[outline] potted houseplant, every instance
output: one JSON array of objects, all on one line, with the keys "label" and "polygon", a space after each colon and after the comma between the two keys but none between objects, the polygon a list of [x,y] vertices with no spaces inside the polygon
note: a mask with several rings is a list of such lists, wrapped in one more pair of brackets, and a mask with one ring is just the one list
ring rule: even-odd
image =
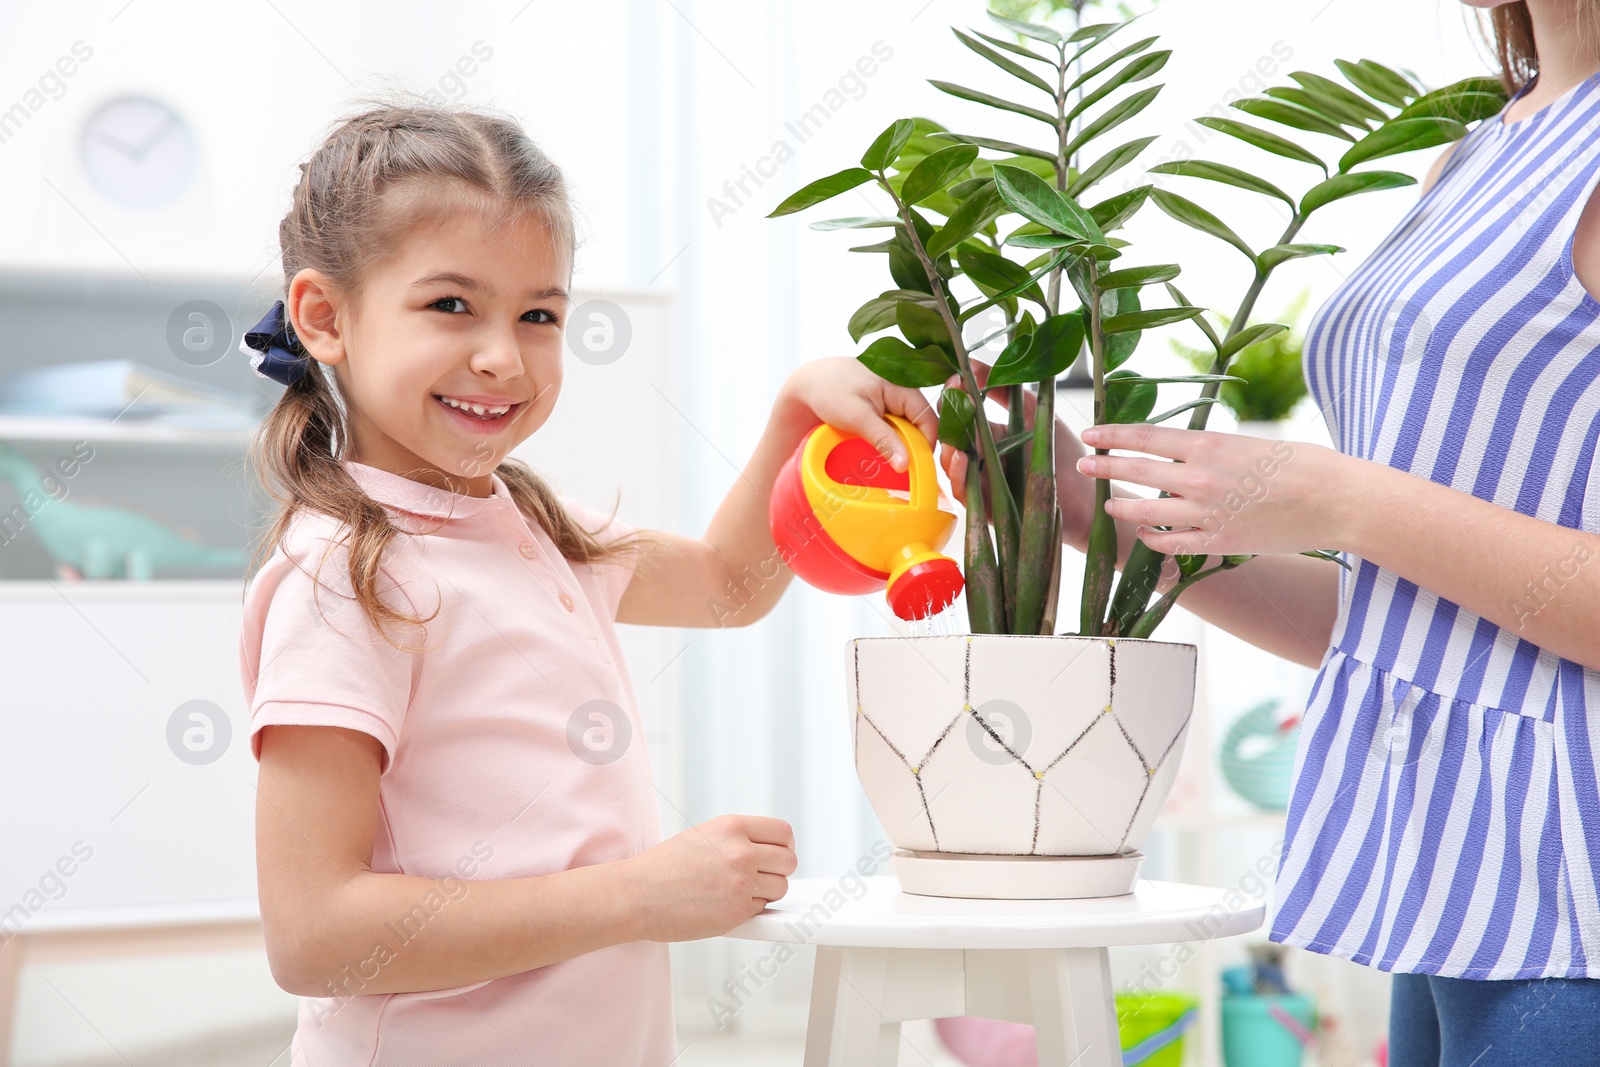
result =
[{"label": "potted houseplant", "polygon": [[[1174,778],[1192,705],[1196,648],[1151,637],[1183,590],[1250,557],[1165,556],[1138,543],[1117,581],[1114,521],[1102,510],[1111,484],[1098,483],[1075,634],[1056,634],[1062,544],[1052,432],[1057,378],[1081,358],[1093,374],[1094,422],[1164,422],[1187,412],[1190,428],[1201,428],[1237,353],[1284,330],[1280,323],[1251,321],[1257,299],[1272,273],[1292,260],[1343,251],[1335,245],[1296,242],[1311,214],[1345,197],[1414,184],[1412,177],[1370,165],[1384,157],[1450,142],[1505,103],[1499,83],[1482,77],[1426,93],[1412,78],[1372,61],[1337,62],[1339,78],[1296,71],[1289,83],[1233,105],[1240,117],[1208,115],[1195,120],[1232,142],[1304,164],[1308,180],[1297,196],[1239,166],[1205,160],[1164,163],[1144,173],[1174,182],[1143,181],[1108,196],[1100,189],[1156,139],[1115,137],[1163,88],[1151,82],[1171,53],[1128,30],[1138,19],[1061,28],[991,13],[993,32],[954,30],[960,42],[1008,80],[997,93],[934,79],[943,93],[1038,122],[1038,144],[951,130],[926,118],[902,118],[887,126],[855,165],[810,183],[777,205],[772,217],[798,212],[860,187],[874,189],[886,205],[882,215],[827,220],[812,228],[872,231],[882,238],[851,250],[885,255],[893,286],[862,305],[848,321],[852,340],[879,333],[859,358],[889,382],[924,389],[960,377],[939,396],[939,440],[966,453],[965,596],[970,635],[861,638],[847,645],[846,673],[859,777],[894,846],[902,888],[937,895],[1003,897],[1095,896],[1129,892],[1137,878],[1141,844]],[[1180,266],[1132,248],[1117,232],[1135,213],[1152,207],[1223,242],[1250,263],[1250,280],[1218,332],[1177,286]],[[1267,244],[1249,243],[1217,215],[1164,184],[1230,185],[1279,202],[1289,221]],[[1189,376],[1145,376],[1127,366],[1143,331],[1191,323],[1211,349],[1209,369]],[[963,325],[998,306],[1004,345],[985,386],[1010,390],[1005,433],[992,431],[972,365]],[[1159,385],[1196,383],[1199,397],[1155,413]],[[1036,425],[1024,428],[1022,390],[1037,390]],[[1177,583],[1157,597],[1162,567],[1176,567]],[[1327,148],[1316,152],[1300,143],[1308,132]]]}]

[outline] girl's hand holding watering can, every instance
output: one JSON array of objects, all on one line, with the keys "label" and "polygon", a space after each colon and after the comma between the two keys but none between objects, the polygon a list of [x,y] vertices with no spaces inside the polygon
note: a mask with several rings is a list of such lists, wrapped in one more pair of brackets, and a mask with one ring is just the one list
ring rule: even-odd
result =
[{"label": "girl's hand holding watering can", "polygon": [[806,427],[820,421],[866,439],[899,471],[905,471],[908,462],[905,447],[893,425],[884,417],[886,413],[902,416],[923,432],[931,449],[937,442],[937,412],[920,390],[892,384],[877,375],[854,357],[834,357],[807,362],[794,371],[784,385],[783,397],[797,406]]}]

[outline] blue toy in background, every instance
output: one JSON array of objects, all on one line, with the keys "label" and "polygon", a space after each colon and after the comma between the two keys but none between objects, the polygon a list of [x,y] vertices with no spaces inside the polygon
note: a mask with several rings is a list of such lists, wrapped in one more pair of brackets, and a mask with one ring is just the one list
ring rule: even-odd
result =
[{"label": "blue toy in background", "polygon": [[1225,991],[1222,1001],[1223,1060],[1227,1067],[1302,1067],[1305,1049],[1316,1049],[1315,1029],[1320,1025],[1314,999],[1308,994],[1294,992],[1288,987],[1283,970],[1283,945],[1250,945],[1251,963],[1228,968],[1221,973]]},{"label": "blue toy in background", "polygon": [[60,579],[149,579],[162,570],[212,570],[243,578],[249,555],[243,550],[205,546],[162,520],[134,509],[105,504],[86,503],[64,498],[49,489],[37,466],[10,445],[0,442],[0,478],[14,487],[19,503],[10,515],[0,515],[0,545],[7,544],[24,529],[31,530],[51,558]]},{"label": "blue toy in background", "polygon": [[1293,766],[1299,739],[1299,715],[1294,716],[1281,722],[1277,720],[1278,699],[1271,699],[1244,712],[1230,727],[1222,743],[1220,761],[1224,778],[1237,793],[1252,804],[1264,810],[1286,810],[1291,791]]}]

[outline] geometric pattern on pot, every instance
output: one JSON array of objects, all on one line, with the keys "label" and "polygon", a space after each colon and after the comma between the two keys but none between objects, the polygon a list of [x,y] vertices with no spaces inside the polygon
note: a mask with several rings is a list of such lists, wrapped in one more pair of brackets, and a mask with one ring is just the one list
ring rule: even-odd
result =
[{"label": "geometric pattern on pot", "polygon": [[858,774],[886,830],[897,846],[917,850],[1009,855],[1108,855],[1138,848],[1173,780],[1193,699],[1194,646],[1125,640],[1122,677],[1118,677],[1116,639],[1010,635],[968,635],[943,638],[867,639],[868,670],[862,672],[863,643],[853,641],[850,695],[855,706],[853,735]]}]

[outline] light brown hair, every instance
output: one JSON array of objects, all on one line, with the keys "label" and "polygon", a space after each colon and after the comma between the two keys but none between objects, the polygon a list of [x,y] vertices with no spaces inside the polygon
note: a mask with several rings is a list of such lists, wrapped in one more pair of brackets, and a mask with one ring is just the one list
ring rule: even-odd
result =
[{"label": "light brown hair", "polygon": [[[440,222],[463,210],[475,210],[496,230],[511,218],[536,217],[564,256],[569,273],[576,249],[575,228],[563,174],[512,119],[485,112],[424,104],[383,102],[338,121],[305,163],[279,231],[285,289],[301,269],[313,268],[325,274],[346,299],[357,300],[370,269],[396,250],[411,229]],[[251,562],[252,575],[282,539],[301,510],[322,513],[342,522],[340,545],[348,546],[348,586],[375,628],[399,649],[384,631],[385,620],[416,626],[428,620],[393,609],[379,594],[380,562],[389,541],[402,532],[382,505],[365,494],[339,461],[348,441],[345,401],[332,369],[312,360],[306,372],[282,394],[256,434],[248,460],[279,507]],[[655,539],[642,532],[603,544],[562,509],[555,491],[523,461],[507,457],[495,469],[525,517],[543,529],[567,561],[608,562]]]},{"label": "light brown hair", "polygon": [[1516,0],[1491,9],[1488,14],[1495,52],[1501,67],[1501,79],[1508,94],[1514,94],[1537,73],[1538,65],[1531,17],[1524,0]]}]

